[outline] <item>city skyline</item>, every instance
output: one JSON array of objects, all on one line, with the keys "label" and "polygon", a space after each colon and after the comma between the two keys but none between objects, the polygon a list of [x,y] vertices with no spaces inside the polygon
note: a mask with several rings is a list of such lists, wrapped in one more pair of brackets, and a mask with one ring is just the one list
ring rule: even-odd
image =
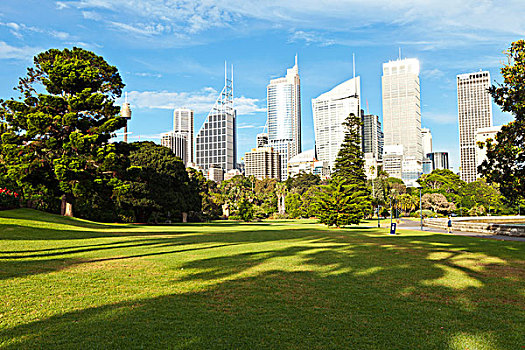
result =
[{"label": "city skyline", "polygon": [[[384,11],[380,9],[387,2],[370,5],[353,1],[330,2],[330,6],[300,5],[293,1],[270,9],[264,4],[237,4],[227,8],[211,1],[224,20],[214,21],[213,12],[205,6],[185,9],[196,16],[176,15],[166,8],[170,2],[133,2],[115,1],[102,6],[100,2],[86,1],[27,2],[35,14],[24,11],[14,2],[0,4],[0,76],[4,83],[0,88],[0,97],[7,98],[17,95],[12,89],[31,64],[32,55],[52,47],[82,46],[104,56],[111,64],[116,65],[123,77],[133,112],[133,117],[129,124],[129,141],[150,139],[160,143],[160,134],[170,129],[173,109],[184,107],[195,109],[195,129],[202,124],[222,87],[222,64],[226,59],[236,66],[236,107],[238,111],[238,159],[255,145],[256,134],[261,132],[266,121],[266,85],[268,80],[281,76],[283,67],[288,67],[291,57],[298,53],[301,65],[302,123],[302,149],[314,148],[313,116],[310,106],[311,99],[346,80],[352,71],[351,55],[355,51],[357,71],[362,80],[363,109],[382,118],[380,75],[382,63],[397,59],[400,46],[404,57],[417,57],[421,63],[422,127],[431,128],[436,151],[448,151],[451,165],[458,171],[459,153],[455,75],[482,69],[489,70],[493,80],[501,81],[499,70],[504,59],[502,52],[511,41],[523,35],[523,7],[512,1],[503,8],[491,4],[474,12],[465,4],[448,5],[444,2],[415,3]],[[494,125],[506,124],[511,118],[494,107]],[[508,19],[502,25],[494,25],[491,20],[495,12]],[[350,14],[359,25],[350,26],[338,20]],[[427,13],[447,12],[446,20],[431,18]],[[264,16],[277,11],[287,16]],[[315,21],[307,19],[316,13]]]}]

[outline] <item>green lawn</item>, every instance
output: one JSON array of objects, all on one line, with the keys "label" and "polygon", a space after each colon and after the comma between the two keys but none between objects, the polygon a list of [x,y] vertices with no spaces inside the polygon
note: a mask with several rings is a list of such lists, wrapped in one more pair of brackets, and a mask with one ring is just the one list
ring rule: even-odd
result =
[{"label": "green lawn", "polygon": [[363,226],[345,229],[329,229],[308,220],[243,223],[227,222],[164,226],[101,224],[55,216],[29,210],[0,211],[0,348],[11,349],[32,348],[91,348],[276,349],[522,349],[525,345],[525,244],[404,230],[397,236],[387,236],[386,230]]}]

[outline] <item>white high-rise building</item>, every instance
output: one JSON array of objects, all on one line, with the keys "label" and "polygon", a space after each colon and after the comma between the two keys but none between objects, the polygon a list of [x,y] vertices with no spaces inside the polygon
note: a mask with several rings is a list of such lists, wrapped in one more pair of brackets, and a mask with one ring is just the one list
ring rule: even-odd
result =
[{"label": "white high-rise building", "polygon": [[[492,139],[492,143],[495,144],[496,142],[496,137],[497,133],[501,131],[502,125],[498,126],[495,126],[484,128],[477,129],[475,137],[476,145],[478,145],[478,142],[485,143],[488,139]],[[479,166],[486,158],[486,145],[482,148],[476,146],[476,165]],[[479,178],[479,173],[478,176]]]},{"label": "white high-rise building", "polygon": [[287,180],[287,163],[290,158],[301,152],[301,115],[300,82],[297,60],[297,55],[295,58],[295,64],[292,68],[288,69],[285,77],[272,79],[267,87],[268,132],[268,144],[281,154],[281,180]]},{"label": "white high-rise building", "polygon": [[432,135],[429,128],[422,128],[421,131],[422,137],[423,157],[426,158],[428,154],[432,153]]},{"label": "white high-rise building", "polygon": [[218,98],[198,133],[196,139],[196,165],[202,169],[208,175],[208,169],[213,166],[215,170],[220,167],[223,172],[236,168],[236,113],[233,103],[233,70],[231,79],[227,78],[225,69],[225,85]]},{"label": "white high-rise building", "polygon": [[173,118],[173,132],[180,134],[185,135],[187,140],[186,150],[187,154],[185,158],[186,159],[185,163],[190,162],[194,163],[194,111],[190,109],[184,108],[174,109]]},{"label": "white high-rise building", "polygon": [[420,91],[419,70],[419,61],[414,58],[409,58],[383,63],[382,89],[384,143],[385,146],[398,145],[403,145],[404,157],[409,157],[419,160],[423,160],[423,153],[421,127]]},{"label": "white high-rise building", "polygon": [[361,117],[360,88],[360,77],[356,77],[340,84],[329,91],[312,100],[312,106],[314,123],[315,143],[317,159],[328,163],[329,169],[333,172],[336,159],[345,136],[345,128],[343,124],[347,117],[353,113],[356,117]]},{"label": "white high-rise building", "polygon": [[478,129],[483,128],[492,127],[493,123],[492,110],[492,102],[488,89],[490,86],[490,73],[487,71],[479,71],[481,72],[463,74],[457,75],[458,123],[459,121],[459,135],[461,175],[462,180],[469,182],[477,181],[477,156],[476,133]]},{"label": "white high-rise building", "polygon": [[170,132],[161,135],[161,145],[170,148],[174,154],[182,160],[185,165],[188,163],[188,154],[187,150],[188,144],[187,135],[182,133]]}]

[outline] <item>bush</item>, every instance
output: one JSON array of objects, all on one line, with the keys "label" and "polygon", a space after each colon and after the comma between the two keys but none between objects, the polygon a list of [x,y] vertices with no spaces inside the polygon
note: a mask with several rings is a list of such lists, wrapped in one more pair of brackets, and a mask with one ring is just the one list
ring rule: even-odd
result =
[{"label": "bush", "polygon": [[20,206],[19,194],[17,192],[10,190],[6,188],[0,188],[0,210],[11,209],[16,208]]}]

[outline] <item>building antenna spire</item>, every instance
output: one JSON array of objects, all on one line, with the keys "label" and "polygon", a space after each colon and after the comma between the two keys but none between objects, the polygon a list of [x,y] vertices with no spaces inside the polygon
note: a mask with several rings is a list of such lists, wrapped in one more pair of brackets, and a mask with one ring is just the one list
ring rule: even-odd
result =
[{"label": "building antenna spire", "polygon": [[225,59],[224,66],[224,84],[226,87],[227,83],[227,62]]},{"label": "building antenna spire", "polygon": [[232,63],[231,68],[231,92],[232,104],[234,100],[234,72],[233,67],[234,67]]},{"label": "building antenna spire", "polygon": [[403,59],[402,58],[401,46],[400,48],[399,46],[399,60]]},{"label": "building antenna spire", "polygon": [[298,56],[296,52],[295,59],[295,66],[299,65],[298,64]]},{"label": "building antenna spire", "polygon": [[129,93],[125,92],[125,103],[128,103],[128,94]]},{"label": "building antenna spire", "polygon": [[352,54],[353,58],[353,77],[355,80],[356,75],[355,68],[355,53]]}]

